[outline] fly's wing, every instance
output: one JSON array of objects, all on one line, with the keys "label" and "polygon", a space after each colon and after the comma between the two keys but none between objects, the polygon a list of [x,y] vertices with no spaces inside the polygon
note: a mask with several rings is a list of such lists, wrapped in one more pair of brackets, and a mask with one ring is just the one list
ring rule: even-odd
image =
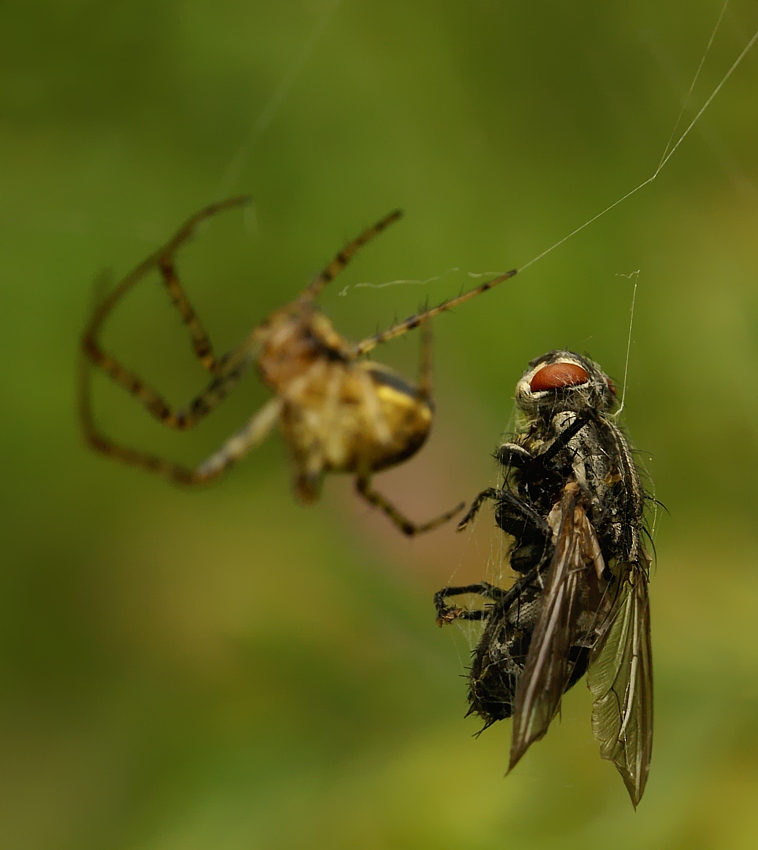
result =
[{"label": "fly's wing", "polygon": [[652,746],[653,700],[652,662],[646,564],[621,565],[620,579],[621,584],[616,601],[604,626],[602,637],[593,650],[588,671],[588,684],[594,699],[592,716],[593,734],[600,744],[601,757],[613,761],[624,781],[635,809],[644,792],[650,765]]},{"label": "fly's wing", "polygon": [[600,576],[605,570],[596,535],[579,500],[579,488],[573,481],[564,488],[555,535],[555,549],[549,568],[541,614],[531,640],[523,672],[517,686],[514,704],[514,719],[509,770],[513,768],[533,742],[542,738],[560,707],[561,698],[569,686],[572,671],[568,652],[580,640],[580,616],[589,599],[598,595]]}]

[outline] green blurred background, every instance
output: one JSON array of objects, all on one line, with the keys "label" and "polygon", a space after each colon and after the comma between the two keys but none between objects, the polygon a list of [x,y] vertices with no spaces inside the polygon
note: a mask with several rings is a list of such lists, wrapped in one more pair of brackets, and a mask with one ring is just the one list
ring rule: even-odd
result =
[{"label": "green blurred background", "polygon": [[[0,9],[0,195],[4,414],[0,829],[5,848],[236,850],[243,848],[754,848],[758,842],[758,486],[758,288],[758,52],[749,55],[655,182],[503,287],[434,322],[437,430],[418,458],[376,482],[417,520],[469,499],[496,479],[491,452],[512,415],[512,389],[527,360],[557,346],[589,353],[622,382],[633,284],[624,276],[640,270],[625,414],[668,514],[658,515],[652,597],[656,676],[656,742],[648,791],[636,815],[612,766],[600,760],[590,730],[588,693],[581,685],[566,698],[561,721],[505,780],[510,724],[502,722],[475,740],[476,719],[465,720],[465,660],[475,633],[435,627],[431,597],[438,588],[502,573],[492,515],[485,511],[472,534],[456,535],[451,526],[410,542],[353,497],[349,479],[329,479],[321,503],[305,509],[293,501],[283,447],[276,436],[213,488],[192,493],[85,451],[74,413],[76,349],[96,278],[106,268],[116,279],[168,237],[187,215],[221,195],[247,191],[255,197],[255,218],[229,213],[214,222],[180,257],[183,278],[220,351],[296,292],[347,239],[397,205],[407,217],[368,248],[320,301],[342,332],[355,339],[472,284],[471,274],[521,266],[653,173],[719,13],[719,2],[633,3],[383,2],[106,2],[30,0]],[[204,382],[165,295],[152,279],[134,293],[107,328],[106,344],[179,404]],[[96,381],[97,418],[112,436],[191,462],[204,457],[266,397],[252,375],[220,411],[191,434],[165,433],[116,387]],[[697,109],[758,27],[755,4],[738,2],[727,12],[693,99]],[[411,333],[379,353],[410,376],[416,374],[419,337]],[[438,277],[426,287],[354,288],[355,283]]]}]

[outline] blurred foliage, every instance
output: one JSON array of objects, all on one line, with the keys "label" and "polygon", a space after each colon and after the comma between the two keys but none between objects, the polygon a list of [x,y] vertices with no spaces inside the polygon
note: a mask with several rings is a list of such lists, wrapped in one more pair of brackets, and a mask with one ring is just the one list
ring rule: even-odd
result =
[{"label": "blurred foliage", "polygon": [[[117,280],[193,212],[222,193],[248,192],[255,197],[255,221],[231,213],[209,226],[181,257],[182,276],[220,351],[297,290],[349,237],[397,205],[407,217],[362,254],[321,301],[340,329],[354,339],[473,283],[468,275],[523,265],[653,173],[717,18],[719,4],[449,2],[363,4],[330,0],[129,2],[31,0],[2,7],[0,123],[2,334],[6,346],[4,440],[0,830],[5,848],[188,850],[255,848],[589,848],[753,848],[758,840],[757,454],[758,184],[755,101],[758,53],[749,55],[655,182],[499,289],[434,323],[438,424],[430,444],[413,462],[379,479],[382,488],[419,520],[472,496],[495,478],[490,453],[510,418],[512,389],[527,360],[557,346],[589,353],[622,382],[634,271],[640,272],[625,408],[627,424],[668,512],[656,517],[657,564],[652,587],[656,665],[656,745],[648,792],[636,815],[613,768],[600,760],[589,728],[589,695],[579,686],[565,701],[562,722],[504,779],[510,728],[503,722],[475,740],[476,720],[464,720],[464,668],[473,633],[435,629],[430,596],[441,586],[498,574],[497,539],[486,512],[472,535],[455,535],[451,527],[410,543],[353,497],[349,480],[329,480],[321,503],[306,510],[293,502],[282,445],[274,438],[217,486],[191,493],[83,449],[75,417],[76,345],[97,276],[106,268]],[[107,344],[179,404],[201,385],[202,375],[160,287],[147,280],[108,326]],[[104,379],[96,383],[98,418],[113,436],[190,461],[215,447],[265,396],[252,378],[196,434],[166,434]],[[758,10],[738,1],[727,12],[682,127],[716,85],[758,26]],[[411,334],[380,353],[410,376],[416,372],[418,339]],[[355,282],[437,278],[424,287],[354,288]]]}]

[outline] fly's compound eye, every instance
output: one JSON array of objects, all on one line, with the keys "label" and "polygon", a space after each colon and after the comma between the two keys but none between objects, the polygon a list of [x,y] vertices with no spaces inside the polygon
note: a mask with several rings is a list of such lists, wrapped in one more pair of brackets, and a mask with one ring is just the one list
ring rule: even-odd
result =
[{"label": "fly's compound eye", "polygon": [[590,379],[585,369],[576,363],[560,362],[547,365],[538,371],[533,377],[530,383],[531,392],[537,392],[560,389],[566,387],[584,384]]},{"label": "fly's compound eye", "polygon": [[614,383],[610,378],[606,378],[606,382],[611,393],[614,397],[614,399],[617,395],[617,392],[616,387]]}]

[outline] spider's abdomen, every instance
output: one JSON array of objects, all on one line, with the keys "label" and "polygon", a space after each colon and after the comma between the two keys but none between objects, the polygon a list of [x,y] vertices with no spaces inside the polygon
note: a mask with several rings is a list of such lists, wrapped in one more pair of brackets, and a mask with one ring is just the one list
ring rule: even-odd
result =
[{"label": "spider's abdomen", "polygon": [[[426,440],[431,429],[434,411],[431,401],[421,395],[416,387],[410,384],[388,367],[373,362],[364,362],[359,366],[370,379],[372,392],[376,400],[377,412],[370,412],[364,423],[363,438],[372,456],[371,468],[377,470],[383,469],[409,458],[419,450]],[[365,458],[359,458],[360,452],[355,452],[356,470]]]},{"label": "spider's abdomen", "polygon": [[366,475],[394,465],[411,456],[423,445],[430,431],[433,415],[431,403],[390,368],[370,361],[325,363],[320,360],[296,382],[292,382],[290,404],[285,404],[280,421],[282,433],[289,445],[299,472],[297,486],[300,496],[307,501],[317,497],[321,474],[327,471]]}]

